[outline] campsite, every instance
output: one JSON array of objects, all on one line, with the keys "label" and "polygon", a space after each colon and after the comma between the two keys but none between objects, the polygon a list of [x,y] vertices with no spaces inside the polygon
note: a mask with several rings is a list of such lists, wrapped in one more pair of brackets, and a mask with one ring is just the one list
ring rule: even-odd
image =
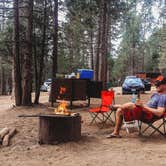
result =
[{"label": "campsite", "polygon": [[166,166],[166,161],[166,53],[165,0],[0,0],[0,166],[106,166]]},{"label": "campsite", "polygon": [[[151,138],[147,137],[140,137],[137,131],[127,134],[125,129],[122,132],[122,138],[118,139],[107,139],[106,136],[109,132],[113,130],[113,126],[109,125],[109,124],[102,129],[98,126],[94,125],[89,125],[90,119],[89,113],[87,112],[87,108],[75,109],[71,111],[75,112],[79,112],[81,114],[83,123],[82,124],[82,135],[81,139],[77,142],[71,142],[63,143],[56,145],[38,145],[38,118],[19,118],[18,115],[23,114],[31,114],[42,113],[46,111],[49,105],[48,100],[48,93],[42,94],[41,101],[43,104],[39,106],[35,107],[27,108],[22,107],[18,108],[12,108],[12,101],[9,96],[0,98],[1,107],[0,112],[0,128],[3,128],[4,126],[11,127],[15,127],[19,132],[12,138],[10,147],[0,147],[0,164],[8,166],[26,166],[31,165],[35,166],[40,165],[46,166],[55,165],[74,166],[78,165],[83,166],[87,165],[88,166],[102,165],[107,166],[114,165],[118,166],[125,165],[131,166],[133,165],[140,166],[138,165],[147,166],[164,166],[166,161],[165,156],[166,149],[165,138],[157,133]],[[121,103],[126,102],[131,99],[131,95],[116,95],[116,102]],[[101,102],[100,99],[93,99],[92,104],[93,108]],[[145,94],[140,96],[146,101],[150,94]],[[78,105],[84,103],[82,101],[78,101],[74,104]]]}]

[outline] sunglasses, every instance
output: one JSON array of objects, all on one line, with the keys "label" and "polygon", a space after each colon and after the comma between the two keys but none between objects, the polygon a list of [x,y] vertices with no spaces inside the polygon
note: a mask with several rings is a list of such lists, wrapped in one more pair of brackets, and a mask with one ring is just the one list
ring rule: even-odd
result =
[{"label": "sunglasses", "polygon": [[159,87],[161,85],[156,85],[155,83],[155,87]]},{"label": "sunglasses", "polygon": [[163,85],[159,82],[157,82],[156,84],[155,82],[155,87],[160,87],[158,86]]}]

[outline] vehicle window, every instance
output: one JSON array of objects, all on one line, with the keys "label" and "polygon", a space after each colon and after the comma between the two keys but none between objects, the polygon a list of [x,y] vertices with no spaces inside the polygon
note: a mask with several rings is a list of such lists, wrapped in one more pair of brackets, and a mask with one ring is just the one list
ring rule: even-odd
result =
[{"label": "vehicle window", "polygon": [[143,82],[138,78],[128,78],[130,79],[126,79],[125,82],[125,83],[129,84],[127,83],[139,83],[139,84]]}]

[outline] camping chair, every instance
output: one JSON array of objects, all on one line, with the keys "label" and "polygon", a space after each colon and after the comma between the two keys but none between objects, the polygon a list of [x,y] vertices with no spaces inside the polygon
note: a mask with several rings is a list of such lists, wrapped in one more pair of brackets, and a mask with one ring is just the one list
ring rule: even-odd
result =
[{"label": "camping chair", "polygon": [[[141,135],[145,135],[145,134],[149,129],[153,130],[149,133],[148,132],[148,136],[152,136],[153,134],[157,132],[163,136],[166,137],[166,111],[163,116],[159,119],[157,119],[149,123],[144,122],[140,121],[139,122],[139,134]],[[146,127],[144,129],[142,128],[142,124],[146,124]],[[157,121],[157,125],[156,123]],[[163,127],[163,131],[162,129]]]},{"label": "camping chair", "polygon": [[126,131],[129,135],[130,131],[130,127],[132,129],[133,128],[138,130],[139,132],[140,130],[139,124],[140,126],[140,124],[138,120],[128,121],[123,120],[124,125],[123,126],[126,130]]},{"label": "camping chair", "polygon": [[115,103],[114,95],[114,91],[113,90],[107,91],[109,90],[104,90],[102,91],[101,92],[101,99],[102,101],[100,107],[89,109],[89,112],[92,118],[91,123],[90,121],[90,125],[94,123],[96,123],[96,125],[99,121],[100,122],[104,125],[103,126],[105,125],[107,121],[109,121],[113,124],[114,124],[116,123],[112,120],[111,116],[114,111],[114,118],[115,116],[115,110],[111,108],[111,105]]}]

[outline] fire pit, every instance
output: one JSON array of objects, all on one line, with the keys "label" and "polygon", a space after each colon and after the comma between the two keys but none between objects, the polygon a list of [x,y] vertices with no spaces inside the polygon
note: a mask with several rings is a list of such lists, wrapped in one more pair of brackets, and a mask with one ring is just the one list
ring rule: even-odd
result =
[{"label": "fire pit", "polygon": [[54,113],[48,114],[28,115],[21,115],[18,117],[39,117],[39,143],[42,144],[57,144],[63,142],[73,141],[77,141],[80,140],[81,136],[81,116],[77,113],[73,113],[69,112],[66,108],[66,104],[67,103],[63,102],[55,109]]},{"label": "fire pit", "polygon": [[77,141],[80,140],[81,136],[81,116],[78,114],[74,114],[76,115],[40,115],[39,118],[39,143],[42,144],[55,144],[63,142],[73,141]]}]

